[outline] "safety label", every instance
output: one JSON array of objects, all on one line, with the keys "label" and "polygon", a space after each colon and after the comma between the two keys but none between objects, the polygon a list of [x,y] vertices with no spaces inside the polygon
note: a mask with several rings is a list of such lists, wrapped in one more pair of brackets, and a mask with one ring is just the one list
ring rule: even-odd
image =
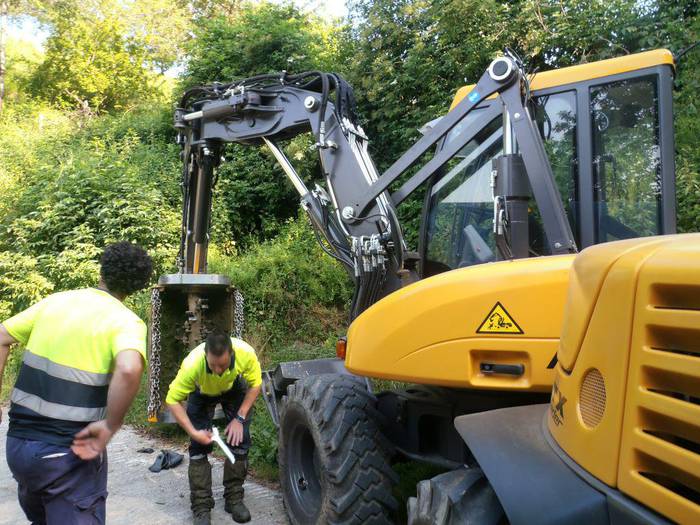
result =
[{"label": "safety label", "polygon": [[524,332],[521,328],[500,302],[497,302],[488,314],[477,330],[477,333],[494,333],[501,334],[505,333],[514,334],[524,334]]}]

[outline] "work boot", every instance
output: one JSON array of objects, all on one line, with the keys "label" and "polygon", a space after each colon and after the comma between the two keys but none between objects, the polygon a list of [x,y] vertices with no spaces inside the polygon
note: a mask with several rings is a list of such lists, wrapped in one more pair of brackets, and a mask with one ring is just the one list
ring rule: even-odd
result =
[{"label": "work boot", "polygon": [[193,514],[195,525],[210,525],[210,514],[211,510],[214,506],[214,501],[212,493],[212,483],[211,466],[206,455],[200,457],[190,458],[188,473],[190,492],[191,507]]},{"label": "work boot", "polygon": [[210,512],[202,512],[193,516],[193,525],[211,525],[211,519]]},{"label": "work boot", "polygon": [[244,491],[243,485],[247,472],[247,457],[237,457],[234,465],[227,459],[225,462],[223,480],[224,487],[225,511],[231,514],[234,521],[238,523],[244,523],[251,520],[251,516],[249,511],[243,502]]}]

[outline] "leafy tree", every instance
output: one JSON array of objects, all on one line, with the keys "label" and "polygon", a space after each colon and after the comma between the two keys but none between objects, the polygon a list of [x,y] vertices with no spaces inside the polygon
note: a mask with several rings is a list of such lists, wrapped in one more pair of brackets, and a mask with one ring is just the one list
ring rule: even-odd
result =
[{"label": "leafy tree", "polygon": [[[700,231],[700,151],[697,145],[700,134],[700,46],[681,58],[677,73],[676,83],[677,89],[674,103],[675,137],[677,154],[676,159],[678,209],[678,223],[679,231],[688,232]],[[696,15],[686,34],[686,43],[700,40],[700,16]]]},{"label": "leafy tree", "polygon": [[89,106],[89,108],[110,110],[124,107],[153,97],[153,91],[149,86],[152,77],[144,65],[147,55],[144,47],[127,36],[125,23],[115,16],[93,16],[88,12],[79,12],[76,6],[65,5],[58,7],[51,35],[46,44],[46,55],[33,80],[33,92],[62,107]]},{"label": "leafy tree", "polygon": [[[173,265],[179,234],[179,193],[177,185],[177,148],[172,142],[169,114],[157,110],[88,120],[81,126],[70,126],[81,118],[75,114],[58,117],[51,127],[38,128],[37,112],[29,112],[25,116],[8,113],[0,124],[0,130],[5,138],[0,145],[0,158],[3,162],[24,146],[24,137],[27,132],[41,136],[32,143],[32,150],[19,162],[11,162],[7,164],[8,185],[2,195],[5,207],[0,214],[0,252],[9,252],[26,257],[36,263],[30,269],[45,277],[57,290],[95,284],[98,257],[105,244],[124,239],[139,243],[148,249],[154,257],[157,273],[163,273]],[[18,120],[24,133],[4,133],[7,129],[17,125]]]},{"label": "leafy tree", "polygon": [[267,2],[243,4],[233,20],[222,17],[201,20],[195,30],[195,38],[190,41],[188,51],[189,59],[183,79],[185,85],[195,85],[215,81],[228,81],[264,73],[276,72],[284,70],[299,72],[311,69],[329,70],[335,66],[334,28],[322,20],[303,13],[291,4],[279,5]]},{"label": "leafy tree", "polygon": [[45,20],[48,10],[53,4],[53,0],[0,0],[0,114],[2,111],[5,98],[5,84],[7,49],[7,25],[9,20],[28,15],[40,20]]},{"label": "leafy tree", "polygon": [[234,19],[241,9],[242,0],[190,0],[184,2],[193,15],[194,19],[201,20],[222,17],[230,20]]},{"label": "leafy tree", "polygon": [[191,16],[187,7],[172,0],[150,0],[146,2],[138,1],[127,4],[117,3],[118,14],[126,23],[128,35],[142,48],[145,53],[146,62],[153,68],[162,73],[169,69],[174,64],[183,58],[185,41],[189,38],[191,26]]},{"label": "leafy tree", "polygon": [[[350,79],[355,88],[367,131],[371,139],[370,150],[382,170],[387,167],[418,138],[417,128],[448,110],[453,95],[460,86],[477,81],[490,61],[508,46],[518,51],[533,69],[541,70],[598,60],[659,47],[678,50],[697,40],[698,3],[693,0],[640,2],[633,0],[518,0],[510,2],[490,0],[358,0],[351,4],[354,48]],[[676,121],[680,174],[698,182],[700,163],[694,145],[697,136],[698,68],[690,65],[695,58],[686,58],[688,66],[681,66],[678,82]],[[399,211],[408,229],[409,241],[415,239],[421,198],[410,199]],[[679,222],[686,230],[691,223],[700,226],[698,214],[688,219],[689,207],[686,203],[679,208]],[[697,195],[691,192],[686,200],[684,187],[697,187],[684,179],[679,182],[679,194],[683,204]]]},{"label": "leafy tree", "polygon": [[30,85],[32,77],[36,70],[43,60],[43,53],[31,42],[25,40],[9,39],[6,46],[7,67],[5,78],[5,103],[17,103],[27,99]]},{"label": "leafy tree", "polygon": [[56,0],[47,2],[43,16],[50,33],[46,46],[45,59],[35,75],[31,86],[33,93],[62,107],[82,107],[94,110],[114,110],[161,98],[164,79],[155,74],[165,71],[182,58],[184,41],[189,37],[190,16],[185,6],[170,0],[154,0],[150,2],[122,2],[118,0]]},{"label": "leafy tree", "polygon": [[7,19],[9,12],[9,4],[8,0],[0,0],[0,113],[2,110],[5,97],[5,85],[6,63],[6,50],[7,28]]},{"label": "leafy tree", "polygon": [[[264,73],[286,70],[297,72],[313,69],[335,70],[341,53],[342,27],[337,27],[311,15],[303,13],[293,6],[262,2],[258,4],[244,3],[237,6],[237,14],[231,19],[221,16],[209,19],[200,19],[188,49],[189,60],[182,80],[182,88],[219,81],[225,82]],[[215,194],[214,208],[225,215],[226,228],[219,228],[215,219],[213,239],[220,243],[235,241],[241,246],[256,238],[269,238],[279,231],[280,223],[296,214],[298,207],[298,196],[270,154],[261,149],[232,145],[226,151],[227,161],[218,170],[219,179]],[[287,152],[302,176],[308,179],[318,176],[319,170],[315,152],[308,149],[312,142],[305,137],[299,137],[287,146]]]}]

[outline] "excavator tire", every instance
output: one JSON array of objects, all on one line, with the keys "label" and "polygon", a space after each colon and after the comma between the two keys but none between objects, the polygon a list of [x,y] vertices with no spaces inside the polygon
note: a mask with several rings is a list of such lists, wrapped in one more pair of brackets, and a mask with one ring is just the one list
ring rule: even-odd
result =
[{"label": "excavator tire", "polygon": [[459,469],[441,474],[431,479],[419,482],[417,486],[417,496],[410,498],[407,505],[408,525],[494,525],[507,523],[503,509],[494,491],[480,469]]},{"label": "excavator tire", "polygon": [[328,524],[392,524],[392,514],[397,510],[397,503],[392,494],[392,487],[399,479],[390,466],[391,447],[377,425],[376,398],[368,391],[363,379],[341,374],[321,374],[300,380],[289,386],[281,408],[278,456],[283,497],[290,520],[294,525]]}]

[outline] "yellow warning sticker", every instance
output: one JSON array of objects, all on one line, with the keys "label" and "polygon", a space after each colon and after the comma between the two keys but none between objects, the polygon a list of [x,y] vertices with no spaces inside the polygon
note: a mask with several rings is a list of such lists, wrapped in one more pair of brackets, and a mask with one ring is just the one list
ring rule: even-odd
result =
[{"label": "yellow warning sticker", "polygon": [[506,310],[504,306],[498,301],[488,314],[477,330],[477,333],[496,334],[502,334],[506,333],[511,334],[523,334],[524,332],[510,314]]}]

